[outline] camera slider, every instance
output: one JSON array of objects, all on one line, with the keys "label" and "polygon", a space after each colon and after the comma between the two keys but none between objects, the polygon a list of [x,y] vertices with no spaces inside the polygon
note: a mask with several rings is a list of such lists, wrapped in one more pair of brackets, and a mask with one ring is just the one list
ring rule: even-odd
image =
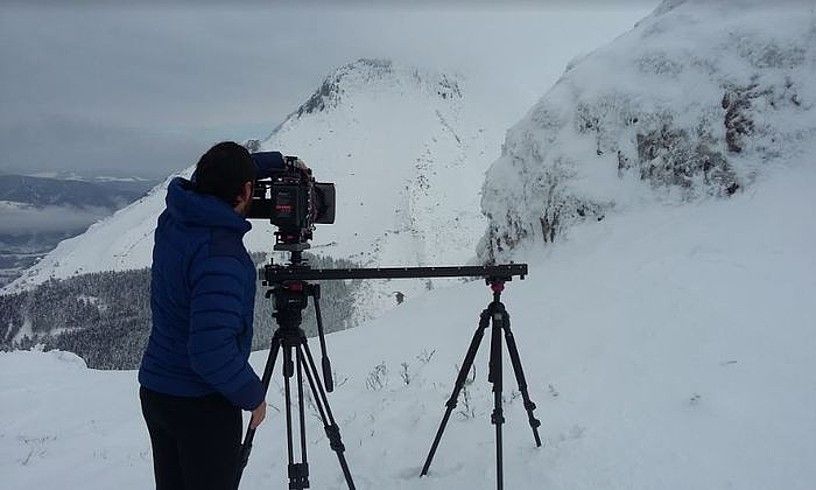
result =
[{"label": "camera slider", "polygon": [[528,264],[518,264],[512,263],[504,265],[470,266],[407,267],[363,268],[329,269],[314,269],[303,266],[291,266],[267,265],[262,273],[260,278],[269,284],[273,284],[289,280],[302,280],[311,281],[334,280],[387,279],[433,278],[476,277],[484,278],[487,283],[511,281],[516,276],[523,280],[528,273]]}]

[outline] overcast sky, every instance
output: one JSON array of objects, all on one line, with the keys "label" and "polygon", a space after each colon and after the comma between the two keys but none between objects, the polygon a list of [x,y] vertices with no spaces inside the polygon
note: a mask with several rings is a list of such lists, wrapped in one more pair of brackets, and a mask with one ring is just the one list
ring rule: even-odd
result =
[{"label": "overcast sky", "polygon": [[31,6],[6,2],[0,9],[0,149],[0,172],[30,173],[51,170],[158,177],[193,163],[212,141],[264,137],[290,112],[297,108],[334,68],[362,57],[383,57],[428,68],[459,72],[489,88],[505,103],[503,117],[510,124],[524,113],[560,75],[568,60],[622,34],[659,2],[598,1],[594,2],[501,2],[501,8],[485,2],[459,3],[412,2],[413,7],[396,7],[407,2],[393,2],[374,8],[362,2],[350,4],[313,2],[254,4],[240,8],[212,3],[203,4],[150,2],[138,8],[115,8],[91,1],[69,8],[57,2]]}]

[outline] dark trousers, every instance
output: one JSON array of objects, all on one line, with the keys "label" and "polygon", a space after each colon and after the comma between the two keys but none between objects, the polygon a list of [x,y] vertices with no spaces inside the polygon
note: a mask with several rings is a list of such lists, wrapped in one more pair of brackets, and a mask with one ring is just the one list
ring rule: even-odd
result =
[{"label": "dark trousers", "polygon": [[230,490],[234,488],[239,455],[242,426],[241,410],[232,405],[222,395],[209,395],[201,397],[182,397],[163,394],[140,387],[142,412],[151,438],[156,490]]}]

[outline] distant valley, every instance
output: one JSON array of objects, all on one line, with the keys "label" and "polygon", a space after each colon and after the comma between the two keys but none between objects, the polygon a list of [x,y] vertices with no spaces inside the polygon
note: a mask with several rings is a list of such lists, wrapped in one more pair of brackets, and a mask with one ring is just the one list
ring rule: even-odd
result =
[{"label": "distant valley", "polygon": [[77,176],[33,176],[0,174],[0,287],[18,277],[21,271],[37,262],[41,257],[51,251],[60,241],[83,233],[89,225],[112,214],[117,210],[142,197],[157,182],[137,178],[129,179],[100,177],[84,179]]}]

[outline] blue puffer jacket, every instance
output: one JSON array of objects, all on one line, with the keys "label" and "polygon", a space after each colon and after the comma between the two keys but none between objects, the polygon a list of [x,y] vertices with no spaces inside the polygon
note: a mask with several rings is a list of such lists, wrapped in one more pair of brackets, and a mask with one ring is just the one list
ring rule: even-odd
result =
[{"label": "blue puffer jacket", "polygon": [[167,209],[160,215],[155,233],[151,288],[153,326],[139,372],[139,382],[146,388],[162,393],[180,396],[199,396],[219,391],[235,405],[247,410],[255,409],[263,400],[264,392],[261,382],[248,363],[252,337],[256,271],[242,241],[243,236],[251,227],[250,223],[224,202],[214,197],[193,192],[191,182],[177,177],[170,182],[166,199]]}]

